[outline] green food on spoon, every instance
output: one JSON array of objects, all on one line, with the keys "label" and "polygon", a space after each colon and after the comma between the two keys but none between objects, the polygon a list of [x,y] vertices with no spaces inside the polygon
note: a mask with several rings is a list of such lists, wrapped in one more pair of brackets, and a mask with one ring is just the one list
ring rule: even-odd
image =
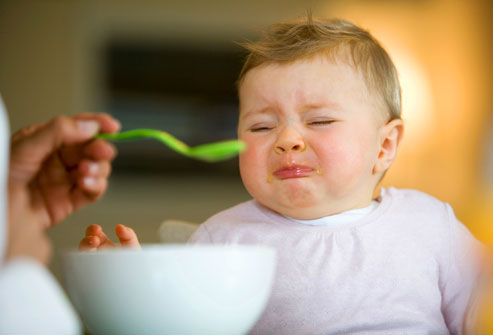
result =
[{"label": "green food on spoon", "polygon": [[151,129],[135,129],[118,133],[102,133],[95,136],[98,138],[114,141],[137,140],[147,138],[152,138],[162,142],[169,147],[179,153],[188,157],[209,162],[216,162],[229,159],[237,155],[246,148],[246,144],[242,141],[236,140],[230,140],[206,144],[190,147],[167,132]]}]

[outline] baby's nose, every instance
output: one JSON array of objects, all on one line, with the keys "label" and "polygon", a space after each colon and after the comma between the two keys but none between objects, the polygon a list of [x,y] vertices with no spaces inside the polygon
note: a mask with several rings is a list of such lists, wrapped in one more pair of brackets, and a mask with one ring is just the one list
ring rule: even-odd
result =
[{"label": "baby's nose", "polygon": [[291,128],[287,128],[282,131],[279,135],[275,144],[274,151],[278,154],[286,153],[294,151],[298,151],[301,152],[305,150],[306,146],[305,142],[303,138],[300,133],[295,130]]}]

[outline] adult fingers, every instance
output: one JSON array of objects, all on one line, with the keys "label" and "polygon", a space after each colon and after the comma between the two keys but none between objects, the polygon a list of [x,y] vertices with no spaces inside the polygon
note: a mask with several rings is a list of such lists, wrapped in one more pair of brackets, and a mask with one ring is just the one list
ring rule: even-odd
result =
[{"label": "adult fingers", "polygon": [[121,127],[120,122],[109,115],[104,113],[81,113],[74,116],[75,119],[82,120],[97,120],[100,125],[100,132],[107,133],[113,133],[118,131]]},{"label": "adult fingers", "polygon": [[[82,157],[92,158],[94,160],[112,160],[116,154],[116,148],[110,143],[101,139],[93,139],[93,140],[83,144],[83,145],[77,144],[79,145],[66,146],[60,150],[60,155],[65,164],[69,167],[72,167],[78,164]],[[84,113],[74,116],[74,119],[84,121],[96,120],[100,126],[99,132],[106,133],[112,133],[118,131],[121,127],[119,121],[106,114],[98,114]]]},{"label": "adult fingers", "polygon": [[12,144],[11,157],[11,170],[22,171],[19,175],[24,181],[28,182],[38,172],[46,158],[63,145],[83,142],[88,140],[99,131],[100,126],[95,120],[88,120],[80,121],[64,117],[57,117],[43,127],[40,127],[29,135],[24,136]]},{"label": "adult fingers", "polygon": [[64,146],[68,146],[88,141],[96,134],[100,131],[108,132],[117,131],[119,128],[119,122],[106,115],[102,114],[96,115],[88,114],[84,114],[72,118],[61,116],[57,117],[43,126],[35,127],[35,130],[26,130],[24,134],[18,136],[18,140],[12,143],[11,161],[12,167],[28,164],[32,167],[35,174],[45,159],[55,151]]},{"label": "adult fingers", "polygon": [[60,148],[60,157],[66,166],[70,168],[77,166],[83,158],[89,159],[96,160],[112,160],[116,155],[116,148],[110,143],[104,140],[100,139],[95,139],[83,144],[74,145]]},{"label": "adult fingers", "polygon": [[84,177],[77,180],[77,187],[71,191],[71,197],[74,210],[77,210],[99,199],[103,195],[107,188],[108,180],[104,178]]},{"label": "adult fingers", "polygon": [[95,200],[104,193],[107,188],[108,178],[111,172],[111,165],[108,161],[96,162],[88,160],[83,160],[77,169],[70,171],[70,179],[75,181],[76,187],[72,189],[72,193],[71,193],[73,202],[78,209],[77,203],[82,201],[84,205],[88,201],[90,202]]},{"label": "adult fingers", "polygon": [[110,175],[111,171],[111,164],[107,161],[98,161],[84,160],[79,164],[78,171],[74,171],[77,173],[77,177],[88,178],[86,177],[101,178],[106,178]]},{"label": "adult fingers", "polygon": [[37,178],[30,183],[32,195],[34,190],[38,190],[41,196],[37,205],[45,210],[49,215],[50,220],[47,225],[49,227],[60,222],[73,212],[73,206],[68,196],[73,188],[73,182],[70,177],[66,172],[65,168],[56,155],[52,155],[47,159],[43,165],[43,169],[38,173]]},{"label": "adult fingers", "polygon": [[140,244],[138,240],[137,236],[133,229],[129,227],[127,227],[121,224],[118,224],[115,228],[116,235],[117,235],[119,239],[122,246],[127,247],[135,247],[140,248]]},{"label": "adult fingers", "polygon": [[115,146],[108,142],[101,139],[97,139],[84,146],[82,154],[87,157],[96,160],[112,160],[116,155],[116,150]]},{"label": "adult fingers", "polygon": [[[93,120],[97,121],[99,123],[101,132],[107,132],[112,133],[118,131],[121,127],[119,121],[113,118],[107,114],[102,113],[98,114],[94,113],[82,113],[72,117],[73,119],[82,121]],[[11,138],[11,142],[15,143],[24,138],[28,137],[42,128],[46,127],[47,122],[44,122],[36,124],[30,125],[23,128],[14,133]]]},{"label": "adult fingers", "polygon": [[21,129],[14,133],[11,137],[11,143],[14,143],[24,138],[29,136],[40,129],[40,128],[45,127],[46,123],[39,123],[37,124],[31,125]]}]

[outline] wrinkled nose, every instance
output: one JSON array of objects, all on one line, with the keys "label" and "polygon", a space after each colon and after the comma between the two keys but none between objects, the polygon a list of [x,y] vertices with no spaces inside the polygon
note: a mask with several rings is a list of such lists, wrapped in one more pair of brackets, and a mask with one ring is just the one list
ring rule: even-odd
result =
[{"label": "wrinkled nose", "polygon": [[291,127],[287,127],[279,134],[277,140],[275,144],[274,151],[278,154],[293,152],[301,152],[305,150],[306,146],[305,142],[301,134]]}]

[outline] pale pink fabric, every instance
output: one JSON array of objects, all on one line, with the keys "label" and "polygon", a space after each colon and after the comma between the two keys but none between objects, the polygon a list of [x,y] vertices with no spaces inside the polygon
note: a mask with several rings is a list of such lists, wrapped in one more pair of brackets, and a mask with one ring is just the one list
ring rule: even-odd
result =
[{"label": "pale pink fabric", "polygon": [[476,279],[477,266],[473,256],[480,245],[463,224],[458,221],[449,205],[419,191],[390,189],[382,189],[379,206],[371,213],[357,222],[331,226],[310,226],[297,223],[264,207],[253,200],[238,205],[213,216],[203,224],[190,239],[188,243],[241,244],[258,244],[271,246],[278,250],[278,262],[276,278],[271,297],[263,314],[250,334],[280,334],[284,335],[325,334],[461,334],[463,316]]}]

